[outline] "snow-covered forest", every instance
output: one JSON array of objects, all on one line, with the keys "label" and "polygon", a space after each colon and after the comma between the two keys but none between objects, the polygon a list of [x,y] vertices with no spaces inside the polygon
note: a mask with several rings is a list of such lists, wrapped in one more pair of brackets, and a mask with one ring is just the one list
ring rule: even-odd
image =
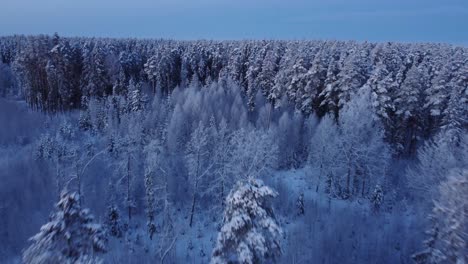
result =
[{"label": "snow-covered forest", "polygon": [[464,263],[468,262],[468,48],[442,44],[364,43],[349,41],[185,41],[139,39],[67,38],[56,35],[0,37],[0,263]]}]

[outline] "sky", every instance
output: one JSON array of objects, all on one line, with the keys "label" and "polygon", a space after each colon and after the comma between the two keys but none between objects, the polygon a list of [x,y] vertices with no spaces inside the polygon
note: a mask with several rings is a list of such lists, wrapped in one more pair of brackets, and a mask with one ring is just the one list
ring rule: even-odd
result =
[{"label": "sky", "polygon": [[108,0],[0,0],[0,35],[25,34],[52,34],[56,32],[65,36],[130,37],[145,38],[202,39],[330,39],[380,42],[385,41],[412,42],[441,42],[468,46],[468,0],[274,0]]}]

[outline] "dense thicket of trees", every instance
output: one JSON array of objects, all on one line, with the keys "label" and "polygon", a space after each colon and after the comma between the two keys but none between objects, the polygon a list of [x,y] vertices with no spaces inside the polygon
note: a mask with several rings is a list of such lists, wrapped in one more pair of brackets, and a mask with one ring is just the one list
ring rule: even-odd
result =
[{"label": "dense thicket of trees", "polygon": [[48,111],[59,111],[83,107],[86,98],[107,96],[113,94],[127,94],[128,82],[140,83],[146,92],[167,94],[179,86],[185,86],[189,83],[197,83],[202,86],[212,82],[232,80],[241,87],[250,110],[254,109],[257,94],[261,93],[275,107],[279,107],[284,96],[305,114],[315,113],[320,116],[330,113],[337,117],[341,108],[350,100],[351,96],[363,87],[368,87],[371,91],[374,110],[383,122],[386,138],[400,154],[414,154],[420,138],[427,138],[442,127],[450,128],[454,131],[467,127],[466,120],[459,117],[467,115],[468,49],[440,44],[361,43],[350,41],[189,41],[120,39],[62,38],[57,35],[51,36],[17,36],[0,38],[0,71],[5,72],[0,79],[1,95],[11,91],[13,86],[19,89],[31,106]]},{"label": "dense thicket of trees", "polygon": [[[439,257],[450,261],[459,259],[466,241],[466,207],[458,200],[465,189],[468,148],[467,125],[468,49],[436,44],[363,43],[331,41],[193,41],[63,38],[57,36],[17,36],[0,38],[0,95],[24,98],[30,106],[47,117],[39,136],[0,146],[0,152],[21,152],[26,163],[43,165],[45,174],[41,179],[55,198],[65,189],[78,193],[61,198],[73,203],[73,212],[79,211],[82,204],[98,212],[112,247],[120,250],[111,254],[115,261],[137,262],[158,260],[162,263],[183,261],[177,253],[186,242],[189,253],[193,248],[192,239],[199,239],[212,223],[217,224],[218,240],[211,238],[212,246],[198,245],[201,262],[207,262],[211,247],[214,264],[236,259],[245,263],[293,258],[313,242],[301,239],[301,234],[317,235],[324,230],[323,223],[317,224],[319,218],[342,231],[335,236],[328,234],[323,243],[338,247],[347,233],[354,249],[346,248],[335,256],[320,261],[333,263],[352,259],[378,262],[390,253],[385,249],[372,256],[354,252],[365,246],[364,239],[355,236],[355,230],[363,230],[356,221],[368,212],[340,213],[343,208],[369,205],[376,222],[380,214],[404,209],[409,201],[421,215],[430,213],[432,197],[437,199],[430,221],[420,220],[420,226],[431,225],[430,239],[424,245],[426,249],[415,256],[418,260]],[[48,250],[40,238],[49,238],[45,228],[24,255],[25,259],[41,256]],[[2,215],[12,211],[15,199],[0,194],[8,203],[0,207]],[[442,215],[449,215],[456,226],[454,230],[442,230],[437,227],[445,223]],[[0,167],[13,174],[8,156],[0,157]],[[86,248],[82,257],[74,253],[72,260],[95,261]],[[287,178],[273,181],[274,170],[286,171]],[[415,250],[415,245],[405,242],[409,247],[399,259],[409,259],[408,250]],[[290,235],[280,232],[302,227],[300,234]],[[314,252],[303,253],[305,260],[319,259]],[[301,213],[287,211],[292,199]],[[280,217],[276,219],[272,208],[279,204]],[[330,205],[340,202],[342,207],[334,213]],[[305,171],[303,179],[297,180],[296,169]],[[318,210],[325,196],[328,209]],[[339,228],[340,220],[331,216],[345,217],[347,221]],[[60,223],[60,211],[50,220]],[[278,192],[264,185],[260,179],[275,187]],[[5,217],[5,227],[15,222]],[[404,230],[398,220],[394,230]],[[84,214],[86,224],[92,219]],[[6,246],[2,250],[16,250]]]}]

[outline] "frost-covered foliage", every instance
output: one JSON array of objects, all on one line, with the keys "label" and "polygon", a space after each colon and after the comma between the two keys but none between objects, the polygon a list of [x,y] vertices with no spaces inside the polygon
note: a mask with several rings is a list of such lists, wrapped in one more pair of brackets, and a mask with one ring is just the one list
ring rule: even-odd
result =
[{"label": "frost-covered foliage", "polygon": [[82,209],[80,205],[79,195],[76,193],[66,193],[64,192],[56,206],[58,211],[52,215],[49,222],[41,227],[40,232],[31,238],[32,245],[23,252],[23,262],[28,263],[100,263],[96,256],[100,253],[104,253],[106,243],[103,228],[98,224],[94,223],[94,220],[88,209]]},{"label": "frost-covered foliage", "polygon": [[233,134],[232,138],[233,150],[229,166],[231,171],[232,177],[245,180],[246,179],[256,178],[269,169],[275,168],[277,163],[278,149],[271,134],[267,131],[257,130],[247,130],[241,129]]},{"label": "frost-covered foliage", "polygon": [[228,196],[226,200],[226,208],[224,214],[223,225],[218,235],[217,243],[213,251],[212,256],[211,263],[241,263],[248,264],[270,262],[275,260],[281,253],[281,241],[282,230],[275,218],[271,204],[271,199],[277,196],[277,193],[267,186],[265,186],[261,180],[250,179],[246,181],[238,183]]},{"label": "frost-covered foliage", "polygon": [[210,158],[210,151],[208,147],[208,137],[209,133],[207,128],[200,122],[193,132],[188,143],[187,149],[187,153],[186,160],[187,158],[188,178],[192,189],[193,195],[191,208],[190,215],[190,220],[189,225],[192,226],[194,213],[195,213],[196,199],[200,192],[200,186],[202,182],[206,176],[209,172],[212,166],[212,161]]},{"label": "frost-covered foliage", "polygon": [[468,99],[466,88],[468,67],[466,66],[467,48],[438,44],[364,43],[349,41],[193,41],[67,38],[41,35],[37,36],[17,36],[0,38],[0,54],[1,60],[0,77],[8,93],[24,94],[25,98],[31,106],[48,111],[68,110],[83,107],[83,97],[105,97],[116,94],[129,96],[129,108],[138,109],[145,93],[156,94],[168,94],[178,87],[184,87],[191,83],[195,86],[202,86],[217,82],[232,81],[239,85],[246,97],[247,111],[257,108],[257,95],[261,94],[275,107],[283,106],[285,97],[299,110],[307,115],[314,113],[320,116],[330,113],[336,117],[355,93],[363,87],[371,89],[373,107],[382,120],[386,138],[400,154],[413,155],[419,143],[443,126],[456,130],[466,126],[466,120],[459,117],[467,115],[466,103]]},{"label": "frost-covered foliage", "polygon": [[[426,220],[440,184],[446,181],[451,169],[467,169],[467,85],[466,48],[435,44],[363,43],[339,41],[197,41],[67,38],[56,36],[0,37],[0,97],[0,123],[0,146],[0,259],[15,262],[28,239],[46,219],[50,206],[63,188],[78,192],[83,206],[89,207],[105,225],[109,241],[109,254],[102,256],[105,262],[145,263],[157,261],[167,263],[209,263],[226,204],[226,196],[238,180],[246,184],[253,179],[261,179],[280,193],[272,204],[285,234],[280,237],[283,253],[276,262],[358,263],[409,262],[430,222]],[[80,261],[95,261],[94,256],[84,256]]]},{"label": "frost-covered foliage", "polygon": [[383,130],[378,120],[373,113],[368,92],[364,90],[362,94],[354,96],[350,103],[343,108],[337,124],[333,121],[331,116],[325,116],[317,128],[311,140],[309,162],[313,166],[319,169],[316,190],[318,191],[320,183],[324,177],[326,182],[326,191],[333,195],[345,198],[355,195],[365,196],[370,193],[370,188],[378,184],[382,184],[386,181],[387,167],[390,161],[390,150],[384,141]]},{"label": "frost-covered foliage", "polygon": [[431,229],[426,233],[430,236],[424,242],[425,250],[412,256],[417,263],[466,263],[468,260],[468,235],[467,231],[468,227],[468,171],[465,169],[462,170],[452,170],[449,174],[446,181],[441,183],[439,189],[439,197],[435,202],[430,218],[431,222]]},{"label": "frost-covered foliage", "polygon": [[459,168],[466,168],[468,165],[468,136],[465,132],[461,137],[460,141],[456,144],[447,140],[448,138],[447,134],[442,132],[432,140],[427,141],[418,151],[417,156],[418,161],[415,165],[408,168],[407,175],[408,181],[415,190],[417,190],[417,194],[421,195],[424,199],[427,197],[434,197],[437,193],[437,186],[446,179],[447,175],[451,170]]}]

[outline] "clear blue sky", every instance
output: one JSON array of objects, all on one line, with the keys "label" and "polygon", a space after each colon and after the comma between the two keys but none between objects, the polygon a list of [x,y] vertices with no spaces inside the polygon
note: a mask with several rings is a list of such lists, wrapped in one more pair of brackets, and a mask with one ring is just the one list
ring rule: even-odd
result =
[{"label": "clear blue sky", "polygon": [[133,37],[148,38],[203,39],[336,39],[352,40],[420,42],[445,42],[457,44],[468,45],[468,0],[275,0],[106,0],[1,0],[0,5],[0,35],[52,33],[57,32],[62,35],[73,36]]}]

